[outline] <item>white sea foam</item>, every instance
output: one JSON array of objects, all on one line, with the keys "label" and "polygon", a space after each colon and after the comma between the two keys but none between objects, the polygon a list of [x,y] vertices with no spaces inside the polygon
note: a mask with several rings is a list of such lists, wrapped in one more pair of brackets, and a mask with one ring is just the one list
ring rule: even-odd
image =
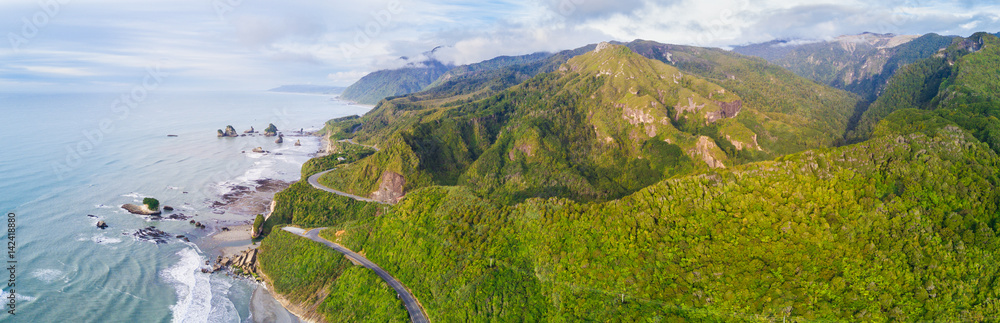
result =
[{"label": "white sea foam", "polygon": [[[28,296],[21,294],[15,294],[15,300],[29,302],[37,300],[37,297]],[[6,300],[9,294],[10,293],[6,290],[0,290],[0,299],[2,299]]]},{"label": "white sea foam", "polygon": [[145,197],[147,197],[136,192],[131,192],[131,193],[120,195],[124,197],[129,197],[135,199],[141,199]]},{"label": "white sea foam", "polygon": [[50,283],[59,279],[65,276],[64,272],[56,269],[39,269],[41,270],[36,270],[31,273],[31,276],[45,283]]},{"label": "white sea foam", "polygon": [[178,263],[162,271],[161,276],[169,283],[173,284],[177,297],[177,303],[169,307],[173,315],[173,322],[207,322],[212,311],[212,296],[211,275],[200,272],[204,259],[194,248],[186,248],[176,253],[182,258]]},{"label": "white sea foam", "polygon": [[118,238],[107,237],[107,236],[102,235],[98,235],[91,238],[90,241],[94,242],[94,243],[103,245],[108,244],[116,244],[122,242],[122,240]]}]

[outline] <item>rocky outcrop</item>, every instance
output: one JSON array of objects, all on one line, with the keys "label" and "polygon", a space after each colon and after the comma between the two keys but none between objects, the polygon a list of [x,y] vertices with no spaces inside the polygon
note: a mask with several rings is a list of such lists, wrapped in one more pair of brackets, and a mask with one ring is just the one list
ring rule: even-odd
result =
[{"label": "rocky outcrop", "polygon": [[697,114],[699,111],[705,107],[705,104],[696,104],[693,98],[689,97],[687,100],[687,105],[683,105],[680,101],[674,106],[676,113],[675,120],[679,120],[684,113],[689,112]]},{"label": "rocky outcrop", "polygon": [[403,175],[390,171],[386,171],[381,175],[379,189],[371,194],[371,198],[377,201],[388,203],[395,203],[404,196],[405,179]]},{"label": "rocky outcrop", "polygon": [[156,210],[151,210],[145,205],[124,204],[120,207],[133,214],[142,215],[160,215],[162,211]]},{"label": "rocky outcrop", "polygon": [[105,229],[109,226],[104,222],[106,221],[101,220],[97,222],[96,226],[101,229]]},{"label": "rocky outcrop", "polygon": [[163,209],[165,211],[169,211],[167,212],[174,211],[174,208],[170,206],[164,206]]},{"label": "rocky outcrop", "polygon": [[255,133],[255,130],[252,125],[251,128],[248,130],[244,131],[244,134],[250,134]]},{"label": "rocky outcrop", "polygon": [[251,248],[231,257],[233,258],[219,256],[211,271],[212,272],[216,272],[224,269],[228,267],[235,272],[238,270],[245,274],[257,273],[256,263],[258,250],[255,248]]},{"label": "rocky outcrop", "polygon": [[238,134],[233,126],[230,125],[226,127],[225,131],[221,130],[222,129],[218,130],[218,137],[239,137],[239,134]]},{"label": "rocky outcrop", "polygon": [[277,141],[276,139],[275,143],[279,144],[283,143],[283,135],[279,135]]},{"label": "rocky outcrop", "polygon": [[296,146],[301,146],[301,144],[300,140],[296,140],[295,144],[293,145]]},{"label": "rocky outcrop", "polygon": [[171,235],[152,226],[138,230],[132,234],[136,239],[143,241],[153,242],[157,244],[166,244],[171,237]]},{"label": "rocky outcrop", "polygon": [[726,168],[726,166],[719,160],[715,157],[717,153],[722,153],[719,147],[713,142],[711,138],[704,136],[700,136],[695,149],[693,152],[694,157],[702,159],[710,168]]},{"label": "rocky outcrop", "polygon": [[269,126],[265,129],[264,134],[264,135],[269,137],[278,135],[277,134],[278,130],[275,125],[271,124],[269,124]]},{"label": "rocky outcrop", "polygon": [[266,151],[261,147],[257,147],[253,149],[252,148],[252,152],[257,153],[266,153]]},{"label": "rocky outcrop", "polygon": [[717,111],[706,113],[706,117],[708,124],[718,120],[726,118],[732,118],[738,115],[742,108],[742,100],[737,100],[730,102],[722,102],[718,101],[714,102],[721,108]]}]

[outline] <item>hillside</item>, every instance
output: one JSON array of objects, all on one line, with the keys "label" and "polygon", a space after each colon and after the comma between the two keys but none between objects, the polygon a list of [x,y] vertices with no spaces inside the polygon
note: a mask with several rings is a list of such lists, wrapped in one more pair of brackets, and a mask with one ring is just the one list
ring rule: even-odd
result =
[{"label": "hillside", "polygon": [[914,116],[918,114],[940,117],[958,124],[971,131],[981,140],[989,144],[995,150],[1000,151],[1000,103],[1000,39],[991,34],[979,33],[970,37],[957,40],[954,44],[932,56],[905,67],[892,79],[885,92],[861,118],[855,131],[847,137],[857,142],[868,138],[881,120],[906,109],[922,109],[905,113]]},{"label": "hillside", "polygon": [[343,90],[341,98],[363,104],[374,105],[384,98],[416,92],[421,90],[436,80],[452,67],[432,59],[427,61],[415,64],[410,64],[402,68],[397,69],[376,71],[365,76],[355,83]]},{"label": "hillside", "polygon": [[[265,231],[287,224],[309,227],[330,226],[322,235],[366,256],[402,281],[422,303],[432,321],[919,321],[986,321],[1000,315],[997,254],[1000,249],[1000,159],[995,146],[999,61],[995,57],[1000,39],[981,33],[935,55],[938,70],[906,67],[894,77],[885,93],[936,93],[933,97],[918,96],[925,104],[862,118],[873,125],[864,142],[834,148],[862,100],[858,96],[807,80],[768,62],[721,50],[638,41],[622,45],[603,43],[521,83],[501,89],[482,88],[459,77],[429,90],[384,101],[364,116],[335,119],[326,125],[332,136],[377,148],[338,141],[332,145],[335,155],[315,159],[302,168],[305,174],[336,167],[320,183],[360,195],[391,198],[388,205],[360,202],[297,183],[280,194]],[[361,309],[379,309],[378,321],[399,317],[398,301],[386,298],[381,285],[373,292],[350,287],[371,279],[339,268],[342,257],[323,254],[273,233],[262,241],[262,269],[288,296],[307,304],[345,304],[351,298],[353,307],[337,307],[360,319]],[[936,84],[935,91],[903,86],[906,75],[916,75],[923,84]],[[338,258],[320,273],[310,270],[325,257]],[[448,87],[466,84],[471,91],[450,98]],[[330,321],[351,321],[320,308],[316,313]],[[549,59],[489,71],[520,69]],[[308,250],[309,258],[290,257]]]},{"label": "hillside", "polygon": [[[607,45],[569,60],[555,72],[542,74],[509,89],[472,103],[434,104],[422,99],[429,95],[415,94],[384,102],[363,117],[354,139],[383,149],[366,159],[328,174],[321,182],[364,197],[378,191],[388,171],[405,177],[404,192],[431,185],[463,185],[503,201],[515,202],[532,197],[563,196],[581,200],[618,198],[665,178],[708,168],[724,167],[831,144],[839,139],[858,100],[854,96],[802,80],[792,74],[763,62],[728,56],[714,59],[727,64],[711,70],[699,70],[700,74],[720,77],[712,81],[639,55],[622,45]],[[779,93],[761,91],[771,81],[787,85]],[[692,60],[704,60],[680,50],[676,55]],[[731,79],[721,70],[731,70]]]},{"label": "hillside", "polygon": [[817,82],[856,93],[868,101],[874,101],[880,94],[888,81],[900,67],[931,56],[939,50],[950,45],[954,38],[935,34],[919,36],[863,33],[859,35],[842,36],[830,41],[811,42],[798,44],[793,42],[779,41],[736,47],[732,51],[743,54],[762,57],[799,75],[813,80]]},{"label": "hillside", "polygon": [[[487,321],[675,320],[742,321],[814,320],[901,321],[937,320],[980,321],[1000,314],[997,289],[992,282],[998,279],[995,255],[998,250],[1000,159],[993,151],[953,124],[945,124],[915,133],[880,137],[864,143],[840,148],[813,150],[769,161],[662,181],[616,201],[581,203],[562,198],[534,199],[505,208],[480,198],[465,187],[428,187],[410,193],[406,199],[377,216],[349,222],[332,221],[326,236],[363,253],[405,283],[421,301],[433,321],[461,321],[472,316]],[[366,296],[357,300],[366,307],[385,307],[383,299]],[[264,239],[263,246],[281,243],[282,236]]]}]

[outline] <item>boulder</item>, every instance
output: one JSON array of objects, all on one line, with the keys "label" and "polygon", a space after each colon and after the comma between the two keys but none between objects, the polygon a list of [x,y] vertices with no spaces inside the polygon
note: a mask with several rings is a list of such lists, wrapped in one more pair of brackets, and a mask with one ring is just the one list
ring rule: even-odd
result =
[{"label": "boulder", "polygon": [[106,222],[102,220],[97,222],[96,226],[101,229],[105,229],[109,226],[105,223]]},{"label": "boulder", "polygon": [[160,215],[162,211],[156,210],[151,210],[145,205],[124,204],[120,207],[133,214],[144,215]]},{"label": "boulder", "polygon": [[252,127],[248,130],[244,131],[245,134],[254,133],[255,131],[253,127],[251,126]]},{"label": "boulder", "polygon": [[261,147],[257,147],[253,149],[252,152],[259,153],[266,153],[266,151]]},{"label": "boulder", "polygon": [[279,144],[283,143],[283,135],[279,135],[277,141],[276,139],[275,143]]},{"label": "boulder", "polygon": [[300,140],[296,140],[295,144],[293,145],[296,146],[301,146],[301,144]]},{"label": "boulder", "polygon": [[165,211],[173,211],[174,209],[173,207],[169,206],[164,206],[163,209]]}]

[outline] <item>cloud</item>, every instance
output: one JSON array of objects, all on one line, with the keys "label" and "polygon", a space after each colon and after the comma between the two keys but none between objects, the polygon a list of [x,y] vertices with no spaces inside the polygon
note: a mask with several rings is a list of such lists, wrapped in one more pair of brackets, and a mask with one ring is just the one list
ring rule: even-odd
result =
[{"label": "cloud", "polygon": [[[220,12],[213,7],[213,0],[83,0],[66,3],[16,52],[0,41],[0,84],[16,87],[84,88],[88,86],[102,89],[110,84],[133,84],[150,65],[163,64],[171,76],[163,87],[233,89],[265,89],[284,84],[329,83],[346,85],[369,71],[426,59],[420,54],[442,45],[435,58],[455,64],[473,63],[498,56],[570,49],[601,41],[645,39],[668,43],[719,47],[778,39],[823,39],[864,32],[907,34],[935,33],[966,35],[979,30],[1000,31],[1000,5],[983,1],[965,0],[954,1],[776,0],[494,0],[472,2],[449,0],[414,0],[330,1],[290,0],[279,2],[243,1]],[[24,22],[42,10],[34,0],[0,1],[0,35],[21,34]]]}]

